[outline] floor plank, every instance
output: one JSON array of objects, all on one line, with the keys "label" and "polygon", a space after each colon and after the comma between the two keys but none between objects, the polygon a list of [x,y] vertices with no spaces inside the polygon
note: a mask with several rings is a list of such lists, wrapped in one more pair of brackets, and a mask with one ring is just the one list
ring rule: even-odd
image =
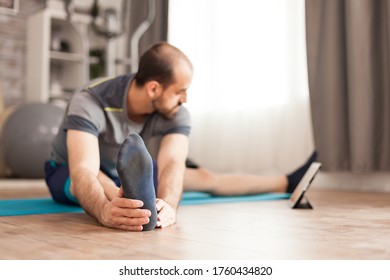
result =
[{"label": "floor plank", "polygon": [[[313,189],[308,193],[315,210],[290,210],[286,200],[217,204],[189,206],[182,206],[179,211],[177,224],[166,229],[140,233],[126,232],[103,227],[85,213],[80,213],[0,217],[0,259],[390,259],[390,193],[364,193]],[[47,190],[38,183],[29,188],[27,182],[24,188],[6,188],[3,182],[0,186],[0,198],[35,197],[49,196]]]}]

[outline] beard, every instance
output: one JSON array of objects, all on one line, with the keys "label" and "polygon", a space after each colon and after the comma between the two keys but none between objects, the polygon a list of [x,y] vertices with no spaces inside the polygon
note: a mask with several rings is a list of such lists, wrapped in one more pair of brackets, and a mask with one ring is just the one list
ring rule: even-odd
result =
[{"label": "beard", "polygon": [[173,119],[173,118],[179,110],[182,103],[180,102],[178,102],[178,104],[169,109],[166,109],[160,108],[156,102],[153,102],[153,105],[157,112],[163,116],[167,119]]}]

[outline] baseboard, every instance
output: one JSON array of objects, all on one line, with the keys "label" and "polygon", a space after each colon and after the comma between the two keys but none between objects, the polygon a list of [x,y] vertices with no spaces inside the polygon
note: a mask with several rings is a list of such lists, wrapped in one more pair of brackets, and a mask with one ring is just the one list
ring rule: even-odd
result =
[{"label": "baseboard", "polygon": [[47,189],[47,187],[44,179],[17,179],[11,178],[13,179],[4,178],[0,178],[0,190],[13,190],[18,189],[16,190],[27,189],[33,190],[40,189]]},{"label": "baseboard", "polygon": [[382,172],[363,174],[356,174],[345,172],[336,173],[330,172],[321,172],[317,177],[313,183],[313,186],[317,188],[335,189],[342,190],[360,191],[369,192],[383,192],[390,193],[390,172]]}]

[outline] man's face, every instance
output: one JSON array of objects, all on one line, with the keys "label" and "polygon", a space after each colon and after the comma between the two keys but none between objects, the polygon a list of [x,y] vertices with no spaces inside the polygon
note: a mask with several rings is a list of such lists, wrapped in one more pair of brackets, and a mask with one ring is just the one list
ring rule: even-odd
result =
[{"label": "man's face", "polygon": [[154,106],[157,111],[164,116],[169,119],[173,118],[175,114],[179,111],[181,104],[187,102],[187,90],[191,84],[192,76],[192,71],[188,66],[183,66],[177,68],[175,82],[167,87],[158,98],[153,101]]}]

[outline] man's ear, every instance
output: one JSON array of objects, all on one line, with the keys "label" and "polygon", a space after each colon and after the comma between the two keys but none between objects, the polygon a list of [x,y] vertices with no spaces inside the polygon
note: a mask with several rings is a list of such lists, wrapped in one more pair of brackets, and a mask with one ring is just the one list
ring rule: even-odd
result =
[{"label": "man's ear", "polygon": [[145,85],[147,92],[148,96],[152,99],[154,99],[158,97],[162,92],[162,86],[156,81],[150,81],[145,84]]}]

